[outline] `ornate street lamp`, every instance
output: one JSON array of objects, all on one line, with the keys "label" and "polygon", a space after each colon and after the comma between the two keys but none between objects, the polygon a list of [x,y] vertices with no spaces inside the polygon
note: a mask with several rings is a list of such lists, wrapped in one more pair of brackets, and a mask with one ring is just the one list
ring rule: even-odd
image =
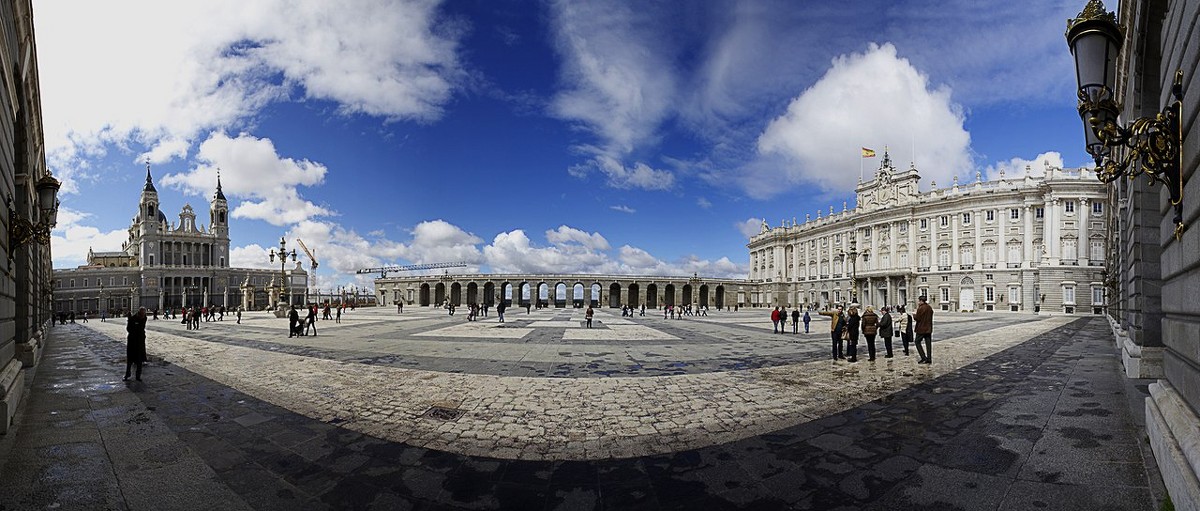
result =
[{"label": "ornate street lamp", "polygon": [[[1122,108],[1115,95],[1116,61],[1124,39],[1114,12],[1106,11],[1101,0],[1090,0],[1075,19],[1068,20],[1066,38],[1075,60],[1078,88],[1078,111],[1085,124],[1086,150],[1095,159],[1097,176],[1102,182],[1109,183],[1123,176],[1133,178],[1144,173],[1153,181],[1161,182],[1169,189],[1170,200],[1174,208],[1175,238],[1180,239],[1184,227],[1182,215],[1183,180],[1180,171],[1182,167],[1182,149],[1181,104],[1183,99],[1182,70],[1176,72],[1171,90],[1174,100],[1152,117],[1141,117],[1123,125],[1117,119]],[[1115,155],[1113,149],[1121,150]]]},{"label": "ornate street lamp", "polygon": [[[284,288],[284,283],[287,281],[285,269],[289,255],[294,263],[297,259],[297,254],[294,248],[288,253],[286,245],[286,237],[281,237],[278,253],[272,248],[269,253],[270,262],[273,262],[278,256],[281,266],[281,279],[280,283],[281,293]],[[290,285],[288,285],[287,301],[286,305],[290,305]]]},{"label": "ornate street lamp", "polygon": [[15,207],[13,197],[9,195],[8,202],[9,216],[11,224],[9,228],[9,257],[13,257],[17,248],[26,244],[31,240],[43,245],[50,245],[50,231],[55,226],[59,205],[57,194],[61,186],[60,182],[48,173],[35,184],[39,216],[38,222],[34,223],[20,216]]},{"label": "ornate street lamp", "polygon": [[97,300],[97,306],[98,312],[104,312],[108,309],[103,305],[104,285],[102,278],[99,284],[99,292]]},{"label": "ornate street lamp", "polygon": [[856,259],[858,255],[856,240],[851,233],[849,243],[849,250],[840,252],[839,254],[843,261],[849,261],[851,268],[851,278],[850,303],[857,303],[857,290],[856,267]]}]

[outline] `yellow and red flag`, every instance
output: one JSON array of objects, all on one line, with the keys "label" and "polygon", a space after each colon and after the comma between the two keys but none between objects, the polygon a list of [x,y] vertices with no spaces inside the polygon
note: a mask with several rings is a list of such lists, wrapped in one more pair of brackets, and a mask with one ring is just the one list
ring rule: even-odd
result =
[{"label": "yellow and red flag", "polygon": [[871,158],[875,157],[876,154],[874,150],[863,147],[862,149],[861,147],[862,154],[862,158]]}]

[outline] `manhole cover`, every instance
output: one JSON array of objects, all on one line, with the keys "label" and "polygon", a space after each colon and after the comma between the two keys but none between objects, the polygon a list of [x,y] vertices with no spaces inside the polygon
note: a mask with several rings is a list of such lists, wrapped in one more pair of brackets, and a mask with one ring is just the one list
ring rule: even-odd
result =
[{"label": "manhole cover", "polygon": [[424,413],[421,417],[434,419],[444,421],[454,421],[461,417],[464,410],[439,406],[433,406]]}]

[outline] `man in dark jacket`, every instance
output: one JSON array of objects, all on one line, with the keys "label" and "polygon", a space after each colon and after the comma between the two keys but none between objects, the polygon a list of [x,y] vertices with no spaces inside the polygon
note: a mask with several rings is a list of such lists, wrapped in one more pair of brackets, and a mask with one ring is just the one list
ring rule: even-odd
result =
[{"label": "man in dark jacket", "polygon": [[[916,335],[915,343],[918,354],[921,358],[917,363],[931,364],[931,337],[933,325],[933,311],[932,307],[928,305],[926,297],[922,296],[918,298],[919,303],[914,314],[915,326],[914,331]],[[922,339],[925,343],[925,349],[922,351]]]},{"label": "man in dark jacket", "polygon": [[300,320],[299,315],[294,305],[292,305],[289,312],[289,338],[299,335],[299,328]]},{"label": "man in dark jacket", "polygon": [[880,316],[878,327],[879,335],[882,339],[885,350],[884,358],[893,358],[893,350],[892,346],[893,328],[891,313],[886,310],[882,310]]},{"label": "man in dark jacket", "polygon": [[846,327],[846,324],[842,307],[838,306],[836,310],[832,311],[819,311],[819,314],[831,317],[831,323],[832,354],[834,360],[844,359],[842,334]]},{"label": "man in dark jacket", "polygon": [[797,309],[793,310],[791,314],[793,326],[793,334],[798,334],[798,327],[800,320],[800,311],[798,307]]},{"label": "man in dark jacket", "polygon": [[879,328],[879,317],[871,306],[867,306],[861,320],[861,330],[866,339],[868,355],[868,361],[874,361],[876,357],[875,339]]},{"label": "man in dark jacket", "polygon": [[907,313],[904,306],[898,306],[898,312],[902,314],[901,321],[899,328],[904,353],[906,356],[910,355],[909,346],[913,339],[913,335],[914,321],[911,313]]},{"label": "man in dark jacket", "polygon": [[846,353],[848,357],[847,361],[852,363],[857,362],[857,345],[860,329],[861,317],[856,306],[850,306],[846,320],[846,325],[849,335],[846,347]]}]

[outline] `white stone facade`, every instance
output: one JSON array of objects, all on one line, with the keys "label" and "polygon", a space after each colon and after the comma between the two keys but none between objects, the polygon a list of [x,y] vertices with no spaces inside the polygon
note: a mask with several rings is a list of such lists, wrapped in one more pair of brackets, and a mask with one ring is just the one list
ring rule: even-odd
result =
[{"label": "white stone facade", "polygon": [[853,297],[863,304],[877,306],[912,305],[923,294],[936,309],[962,311],[1036,311],[1044,313],[1090,314],[1104,311],[1102,274],[1106,248],[1106,190],[1091,170],[1048,167],[1044,175],[987,181],[959,184],[920,193],[918,169],[896,170],[885,150],[880,167],[870,180],[858,184],[856,208],[813,215],[772,228],[764,223],[762,231],[750,240],[750,280],[759,284],[759,291],[751,299],[751,304],[824,307],[852,300],[852,278],[858,281]]}]

